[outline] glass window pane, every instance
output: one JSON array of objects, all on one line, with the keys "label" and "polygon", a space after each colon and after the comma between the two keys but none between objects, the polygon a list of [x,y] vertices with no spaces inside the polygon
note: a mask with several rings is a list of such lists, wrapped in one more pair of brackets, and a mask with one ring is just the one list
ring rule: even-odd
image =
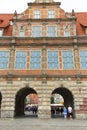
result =
[{"label": "glass window pane", "polygon": [[9,60],[9,51],[0,51],[0,69],[7,69],[8,68]]},{"label": "glass window pane", "polygon": [[41,26],[33,26],[32,29],[32,37],[41,37]]},{"label": "glass window pane", "polygon": [[31,51],[30,60],[30,69],[40,69],[41,67],[41,55],[40,51]]},{"label": "glass window pane", "polygon": [[25,51],[18,51],[17,50],[16,55],[15,68],[18,69],[25,69],[26,67],[26,56],[27,56]]},{"label": "glass window pane", "polygon": [[63,68],[66,69],[73,69],[74,65],[73,60],[73,56],[72,51],[64,51],[62,52],[63,60]]},{"label": "glass window pane", "polygon": [[58,51],[48,51],[48,69],[58,69]]},{"label": "glass window pane", "polygon": [[56,37],[56,26],[48,26],[47,29],[47,36],[50,37]]},{"label": "glass window pane", "polygon": [[84,50],[80,51],[80,67],[83,69],[87,69],[87,50]]}]

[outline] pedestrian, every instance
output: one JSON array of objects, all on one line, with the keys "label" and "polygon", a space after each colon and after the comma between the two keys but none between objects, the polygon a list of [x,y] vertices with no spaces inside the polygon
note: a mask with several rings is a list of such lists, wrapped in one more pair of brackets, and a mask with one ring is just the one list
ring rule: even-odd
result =
[{"label": "pedestrian", "polygon": [[65,106],[63,109],[63,115],[66,120],[67,117],[67,110]]},{"label": "pedestrian", "polygon": [[69,118],[72,119],[73,111],[72,107],[70,106],[68,106],[68,110]]}]

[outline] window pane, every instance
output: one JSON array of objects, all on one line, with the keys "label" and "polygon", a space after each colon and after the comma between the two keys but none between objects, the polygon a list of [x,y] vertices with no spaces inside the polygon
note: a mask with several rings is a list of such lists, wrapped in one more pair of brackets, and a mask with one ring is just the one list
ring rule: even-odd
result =
[{"label": "window pane", "polygon": [[48,51],[48,69],[58,69],[58,51]]},{"label": "window pane", "polygon": [[62,52],[63,60],[63,68],[66,69],[73,69],[74,68],[73,57],[72,51],[64,51]]},{"label": "window pane", "polygon": [[84,51],[80,51],[80,66],[82,69],[86,69],[87,67],[87,50],[82,50]]},{"label": "window pane", "polygon": [[0,36],[2,36],[2,30],[0,30]]},{"label": "window pane", "polygon": [[41,55],[40,51],[31,51],[30,60],[30,69],[40,69],[41,67]]},{"label": "window pane", "polygon": [[47,29],[47,36],[50,37],[56,37],[56,27],[54,26],[48,26]]},{"label": "window pane", "polygon": [[20,37],[24,37],[24,31],[20,31],[19,34]]},{"label": "window pane", "polygon": [[49,10],[48,13],[48,18],[54,18],[54,10]]},{"label": "window pane", "polygon": [[18,51],[17,50],[16,55],[15,68],[18,69],[25,69],[26,67],[26,52],[24,51]]},{"label": "window pane", "polygon": [[0,51],[0,69],[7,69],[8,68],[9,60],[9,51]]},{"label": "window pane", "polygon": [[34,13],[34,18],[39,19],[40,17],[40,11],[39,10],[35,10]]},{"label": "window pane", "polygon": [[32,37],[41,37],[41,26],[33,26],[32,29]]}]

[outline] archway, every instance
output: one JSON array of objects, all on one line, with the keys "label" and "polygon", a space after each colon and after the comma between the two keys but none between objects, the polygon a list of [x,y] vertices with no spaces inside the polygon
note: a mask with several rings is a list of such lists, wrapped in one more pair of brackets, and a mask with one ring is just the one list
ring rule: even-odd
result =
[{"label": "archway", "polygon": [[[24,87],[26,88],[23,88],[17,92],[17,94],[15,100],[15,117],[19,117],[26,116],[30,117],[33,116],[28,114],[28,116],[25,112],[25,105],[28,105],[24,103],[26,103],[26,98],[30,96],[28,95],[34,95],[32,94],[37,95],[36,91],[33,89],[28,87]],[[34,104],[30,104],[33,105],[32,107],[36,105],[34,101]],[[32,117],[38,117],[36,115]],[[29,105],[29,102],[28,103]],[[37,105],[37,107],[38,107],[38,106]]]},{"label": "archway", "polygon": [[[54,113],[52,113],[52,107],[53,107],[53,109],[57,110],[56,109],[62,109],[60,110],[61,114],[60,114],[62,118],[63,107],[65,106],[67,109],[69,105],[73,108],[73,116],[75,116],[75,113],[74,113],[74,98],[73,98],[72,92],[69,90],[67,88],[61,87],[60,88],[56,88],[55,90],[53,90],[51,97],[52,98],[53,95],[59,95],[61,97],[61,101],[59,101],[60,102],[55,104],[55,101],[53,101],[53,103],[52,103],[52,100],[54,100],[54,99],[51,99],[51,102],[52,104],[51,104],[51,115],[52,115],[52,117],[60,117],[59,115],[55,114],[55,112]],[[57,100],[58,100],[58,99]],[[54,107],[53,106],[54,106]]]}]

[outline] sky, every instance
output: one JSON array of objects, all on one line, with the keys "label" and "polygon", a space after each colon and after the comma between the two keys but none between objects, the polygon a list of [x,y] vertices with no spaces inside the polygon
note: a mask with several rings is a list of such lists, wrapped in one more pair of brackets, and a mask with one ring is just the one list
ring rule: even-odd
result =
[{"label": "sky", "polygon": [[[34,2],[34,0],[0,0],[0,13],[14,13],[16,9],[17,13],[22,13],[26,8],[27,10],[28,5],[27,7],[27,3],[32,2]],[[64,12],[71,12],[73,8],[75,12],[87,12],[87,0],[55,0],[53,1],[60,2],[61,2],[61,6],[60,7],[66,11]]]}]

